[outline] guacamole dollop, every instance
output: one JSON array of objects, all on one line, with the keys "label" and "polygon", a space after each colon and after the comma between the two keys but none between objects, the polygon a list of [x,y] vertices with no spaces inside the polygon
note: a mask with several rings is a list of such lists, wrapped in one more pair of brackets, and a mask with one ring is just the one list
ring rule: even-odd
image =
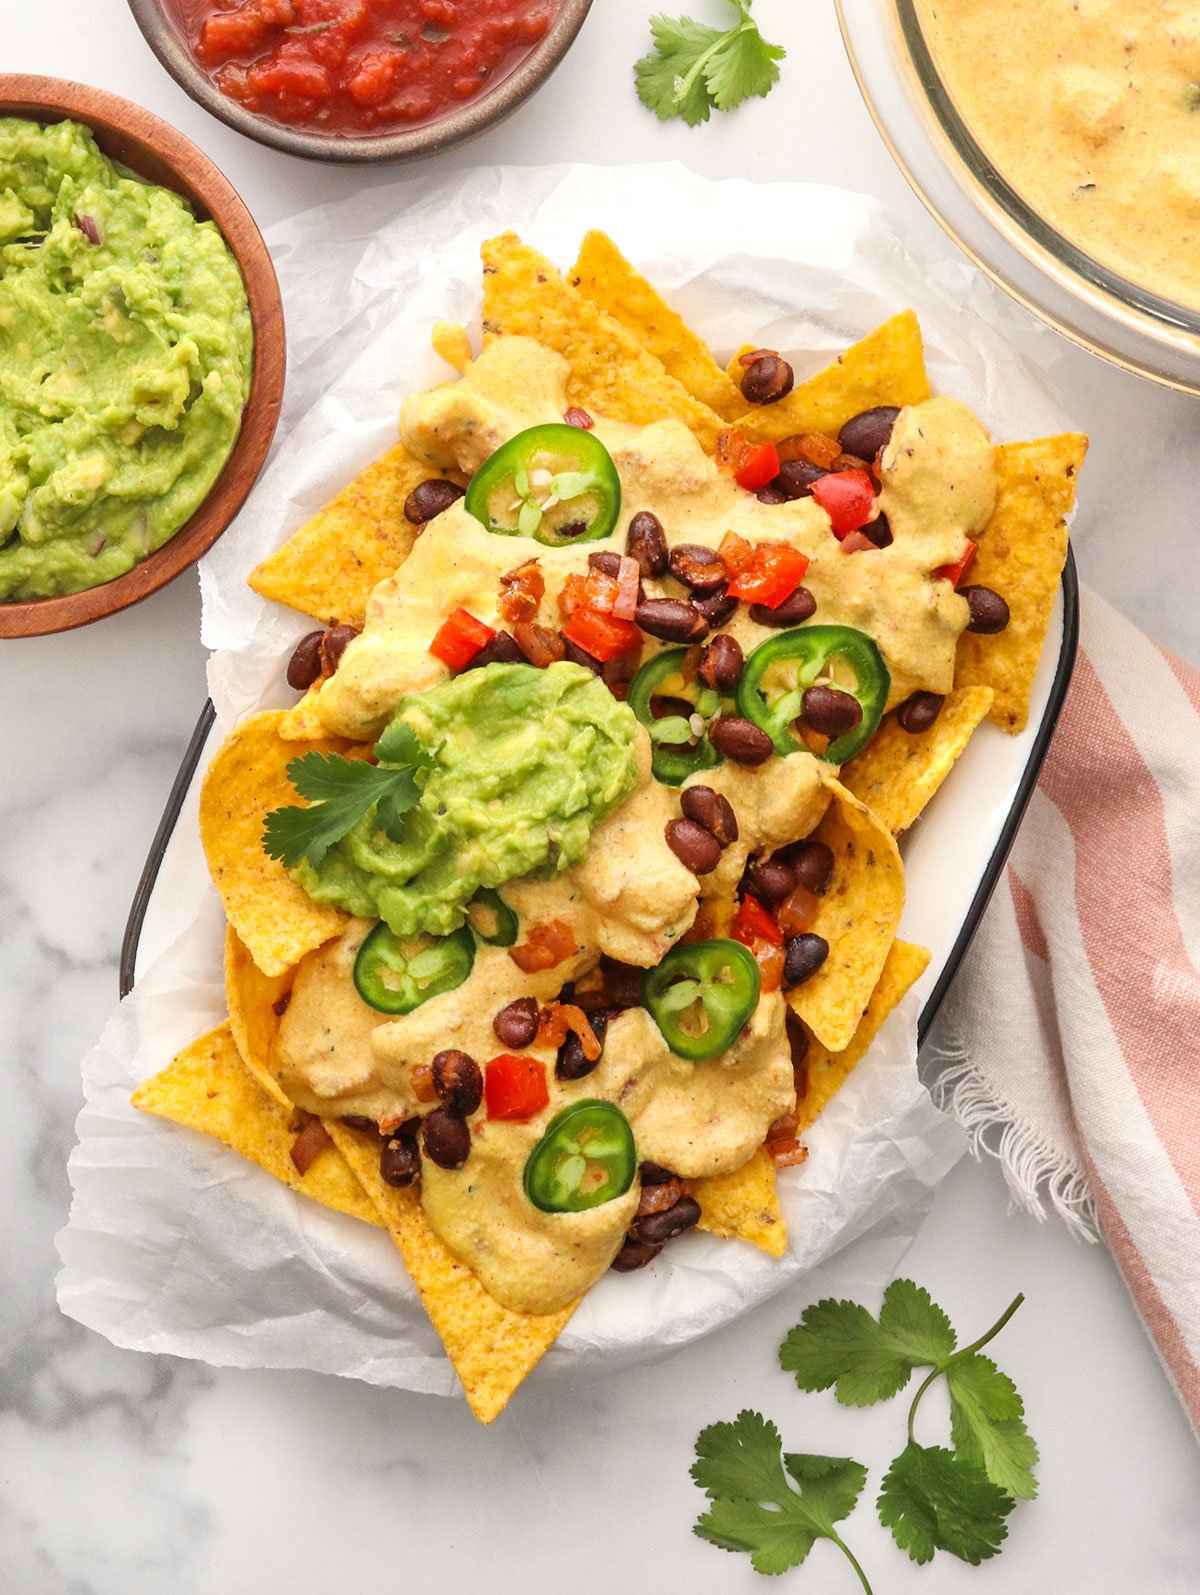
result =
[{"label": "guacamole dollop", "polygon": [[179,531],[207,494],[237,439],[252,370],[252,333],[245,288],[237,265],[215,224],[198,221],[181,196],[126,175],[99,151],[88,128],[69,121],[47,126],[16,118],[0,119],[0,601],[40,598],[87,589],[124,573]]},{"label": "guacamole dollop", "polygon": [[295,876],[315,900],[343,907],[356,916],[383,919],[397,936],[450,933],[464,922],[466,906],[477,891],[538,871],[557,873],[582,859],[593,831],[630,793],[638,780],[636,718],[591,672],[565,661],[540,670],[521,664],[496,664],[462,674],[434,688],[401,699],[390,725],[407,724],[433,759],[417,805],[406,814],[399,841],[381,832],[371,811],[316,866],[305,860]]}]

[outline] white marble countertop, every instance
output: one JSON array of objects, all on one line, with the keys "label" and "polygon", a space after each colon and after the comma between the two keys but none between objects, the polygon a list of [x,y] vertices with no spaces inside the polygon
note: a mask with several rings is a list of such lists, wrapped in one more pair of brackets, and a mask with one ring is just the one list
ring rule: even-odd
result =
[{"label": "white marble countertop", "polygon": [[[449,1592],[558,1586],[589,1595],[618,1587],[711,1592],[759,1588],[744,1558],[726,1556],[689,1535],[701,1499],[686,1476],[698,1427],[750,1404],[777,1418],[789,1449],[852,1453],[879,1470],[899,1447],[900,1405],[846,1413],[828,1396],[801,1396],[775,1365],[775,1346],[809,1300],[839,1291],[844,1263],[659,1366],[568,1384],[534,1379],[492,1430],[479,1430],[462,1404],[309,1375],[234,1372],[118,1351],[57,1313],[53,1237],[68,1212],[67,1158],[80,1099],[78,1064],[114,999],[120,934],[141,862],[204,692],[197,584],[191,573],[132,612],[76,634],[4,645],[0,663],[0,1056],[0,1128],[6,1195],[0,1215],[0,1588],[16,1595],[257,1595],[398,1587]],[[1107,1253],[1008,1212],[999,1170],[963,1163],[945,1183],[904,1269],[929,1287],[969,1337],[987,1325],[1018,1289],[1029,1298],[995,1350],[1022,1390],[1043,1455],[1041,1499],[1014,1512],[1005,1553],[976,1573],[945,1556],[923,1571],[900,1559],[864,1501],[846,1528],[879,1594],[991,1589],[1009,1595],[1193,1594],[1200,1586],[1200,1455]],[[494,136],[429,164],[448,170],[484,162],[683,160],[708,176],[812,177],[876,193],[915,231],[934,227],[896,172],[856,93],[827,0],[757,0],[765,32],[791,46],[784,82],[769,98],[699,129],[659,125],[634,102],[628,69],[645,47],[650,0],[598,0],[577,45],[552,83]],[[1077,423],[1094,438],[1075,537],[1082,576],[1167,645],[1200,664],[1200,566],[1191,556],[1198,407],[1062,344],[1052,375]],[[244,140],[193,106],[156,65],[120,0],[49,0],[5,9],[4,68],[80,78],[137,99],[186,131],[224,167],[262,224],[399,171],[360,176],[283,157]],[[800,1589],[850,1590],[853,1578],[821,1545],[794,1579]],[[690,9],[717,17],[716,0],[695,0]]]}]

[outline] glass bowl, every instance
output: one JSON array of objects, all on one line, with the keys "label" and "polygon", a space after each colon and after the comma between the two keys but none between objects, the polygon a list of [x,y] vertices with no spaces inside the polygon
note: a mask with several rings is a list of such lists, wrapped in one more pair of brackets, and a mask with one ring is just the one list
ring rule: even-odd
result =
[{"label": "glass bowl", "polygon": [[1141,287],[1087,254],[1042,217],[991,163],[962,118],[938,70],[915,0],[835,0],[842,34],[856,79],[872,118],[906,179],[937,221],[974,262],[1020,303],[1078,344],[1124,368],[1180,390],[1200,394],[1200,313]]}]

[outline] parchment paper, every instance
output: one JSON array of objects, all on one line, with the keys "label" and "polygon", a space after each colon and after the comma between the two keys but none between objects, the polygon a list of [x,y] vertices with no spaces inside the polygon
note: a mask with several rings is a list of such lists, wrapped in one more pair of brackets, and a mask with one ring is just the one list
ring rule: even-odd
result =
[{"label": "parchment paper", "polygon": [[[709,183],[676,165],[645,168],[489,169],[375,189],[291,219],[268,234],[284,293],[289,335],[289,388],[274,459],[238,519],[200,566],[210,686],[223,725],[259,708],[292,703],[283,675],[291,645],[312,623],[261,601],[244,586],[245,572],[394,440],[401,396],[450,375],[428,347],[434,320],[463,320],[478,338],[480,241],[511,226],[567,268],[587,227],[604,227],[704,333],[720,359],[745,338],[794,352],[800,378],[894,311],[912,304],[922,318],[934,386],[967,400],[999,436],[1031,436],[1061,423],[1036,371],[1011,353],[998,330],[1013,315],[972,269],[952,257],[914,258],[870,199],[816,186]],[[123,1346],[201,1358],[216,1365],[309,1368],[405,1388],[450,1394],[458,1385],[396,1252],[383,1233],[318,1207],[202,1135],[138,1114],[127,1101],[134,1086],[226,1013],[221,970],[222,915],[195,839],[195,924],[157,959],[82,1064],[86,1100],[70,1165],[74,1197],[69,1224],[59,1236],[61,1309]],[[746,1245],[694,1234],[674,1243],[654,1267],[634,1276],[607,1276],[591,1292],[546,1360],[551,1367],[647,1360],[726,1322],[870,1231],[855,1288],[887,1278],[920,1226],[936,1183],[963,1151],[961,1131],[934,1109],[915,1072],[915,1000],[907,999],[808,1137],[809,1162],[780,1176],[791,1247],[779,1263]]]}]

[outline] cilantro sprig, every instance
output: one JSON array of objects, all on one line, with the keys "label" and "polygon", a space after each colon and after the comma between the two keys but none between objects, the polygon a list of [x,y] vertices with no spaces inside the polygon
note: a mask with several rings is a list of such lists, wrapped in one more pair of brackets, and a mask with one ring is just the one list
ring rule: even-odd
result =
[{"label": "cilantro sprig", "polygon": [[402,840],[404,816],[418,803],[423,782],[435,759],[422,746],[410,726],[398,722],[387,729],[374,748],[379,765],[337,754],[308,753],[288,763],[288,778],[309,806],[288,806],[270,811],[264,823],[263,844],[266,853],[293,869],[305,858],[316,868],[322,864],[329,848],[344,838],[357,822],[374,808],[376,825],[393,841]]},{"label": "cilantro sprig", "polygon": [[662,121],[679,117],[691,127],[708,120],[711,110],[729,111],[750,97],[764,97],[779,79],[779,61],[786,57],[786,49],[765,40],[751,14],[751,0],[727,0],[738,16],[728,30],[701,23],[687,16],[672,18],[659,14],[650,19],[654,48],[637,62],[634,69],[638,96]]}]

